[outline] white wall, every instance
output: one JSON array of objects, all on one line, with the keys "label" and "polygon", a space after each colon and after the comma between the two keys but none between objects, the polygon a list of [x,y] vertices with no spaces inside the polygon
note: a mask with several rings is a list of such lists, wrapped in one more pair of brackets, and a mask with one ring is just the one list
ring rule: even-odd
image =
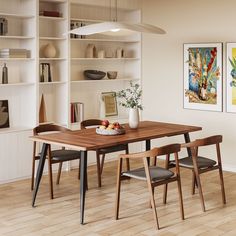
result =
[{"label": "white wall", "polygon": [[[226,113],[225,74],[225,42],[236,42],[235,19],[236,0],[200,0],[196,1],[192,0],[143,0],[143,22],[153,24],[167,30],[167,35],[143,35],[143,50],[142,54],[143,58],[143,83],[143,102],[145,107],[142,118],[147,119],[186,124],[197,125],[203,128],[203,132],[196,132],[191,134],[192,139],[217,134],[223,134],[222,155],[224,169],[236,171],[236,114]],[[183,43],[204,43],[207,42],[223,42],[223,112],[213,112],[183,109]],[[176,138],[171,140],[182,142],[183,138]],[[162,142],[170,142],[169,138]],[[154,143],[160,145],[161,141]]]}]

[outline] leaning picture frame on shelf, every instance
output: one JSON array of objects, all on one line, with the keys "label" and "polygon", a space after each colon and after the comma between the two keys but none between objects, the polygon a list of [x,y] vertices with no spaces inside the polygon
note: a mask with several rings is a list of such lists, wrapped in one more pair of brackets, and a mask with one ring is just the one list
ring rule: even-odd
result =
[{"label": "leaning picture frame on shelf", "polygon": [[104,112],[105,117],[112,116],[117,116],[118,114],[117,103],[116,96],[116,92],[102,92],[102,99],[104,106]]},{"label": "leaning picture frame on shelf", "polygon": [[0,128],[8,128],[10,127],[9,120],[9,113],[8,100],[0,100]]}]

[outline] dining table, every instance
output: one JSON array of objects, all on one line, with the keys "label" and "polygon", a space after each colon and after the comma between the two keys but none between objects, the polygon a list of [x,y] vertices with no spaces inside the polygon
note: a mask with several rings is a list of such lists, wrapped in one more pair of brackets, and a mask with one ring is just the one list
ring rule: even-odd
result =
[{"label": "dining table", "polygon": [[[114,136],[97,134],[95,128],[72,131],[47,134],[33,136],[29,137],[32,141],[36,141],[42,143],[42,147],[37,171],[32,199],[32,206],[35,207],[35,202],[43,172],[48,149],[50,145],[56,145],[75,150],[81,151],[80,164],[80,223],[84,225],[85,198],[87,187],[87,167],[88,151],[95,150],[102,148],[110,147],[122,144],[126,144],[144,141],[146,146],[146,150],[151,150],[151,140],[166,137],[180,135],[184,135],[185,142],[190,142],[190,138],[189,133],[192,132],[199,131],[203,128],[197,126],[193,126],[180,124],[159,122],[155,121],[141,121],[137,129],[133,129],[129,128],[128,124],[124,124],[125,133],[120,135],[112,135]],[[191,150],[188,149],[188,155],[191,156]]]}]

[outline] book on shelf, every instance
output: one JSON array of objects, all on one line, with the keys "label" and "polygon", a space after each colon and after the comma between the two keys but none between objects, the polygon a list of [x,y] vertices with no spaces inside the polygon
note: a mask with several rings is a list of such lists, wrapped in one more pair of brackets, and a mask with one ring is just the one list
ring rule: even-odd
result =
[{"label": "book on shelf", "polygon": [[[71,21],[70,25],[70,29],[72,30],[80,27],[85,26],[85,23],[80,21]],[[71,38],[78,38],[82,39],[85,38],[85,35],[83,35],[71,34]]]},{"label": "book on shelf", "polygon": [[19,49],[3,48],[5,49],[0,49],[0,57],[3,58],[26,58],[30,57],[30,51],[26,49]]},{"label": "book on shelf", "polygon": [[52,11],[42,10],[41,12],[40,10],[40,14],[39,12],[40,16],[57,17],[61,17],[63,15],[58,11]]},{"label": "book on shelf", "polygon": [[71,103],[71,123],[79,123],[83,121],[84,119],[84,104],[80,102],[75,102]]},{"label": "book on shelf", "polygon": [[52,82],[52,75],[51,70],[50,63],[40,63],[39,74],[40,72],[40,82]]}]

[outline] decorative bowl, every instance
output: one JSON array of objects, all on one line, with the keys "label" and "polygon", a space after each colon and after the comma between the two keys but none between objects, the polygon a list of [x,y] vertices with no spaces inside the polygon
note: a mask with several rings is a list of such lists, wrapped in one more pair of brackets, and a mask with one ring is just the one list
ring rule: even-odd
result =
[{"label": "decorative bowl", "polygon": [[116,79],[117,75],[118,72],[116,71],[108,71],[107,73],[107,77],[110,79]]},{"label": "decorative bowl", "polygon": [[85,70],[84,73],[84,77],[85,75],[86,79],[93,80],[100,80],[104,78],[106,74],[105,72],[96,70]]},{"label": "decorative bowl", "polygon": [[120,135],[125,133],[125,129],[124,128],[118,129],[100,129],[99,127],[97,128],[96,129],[96,133],[102,135]]}]

